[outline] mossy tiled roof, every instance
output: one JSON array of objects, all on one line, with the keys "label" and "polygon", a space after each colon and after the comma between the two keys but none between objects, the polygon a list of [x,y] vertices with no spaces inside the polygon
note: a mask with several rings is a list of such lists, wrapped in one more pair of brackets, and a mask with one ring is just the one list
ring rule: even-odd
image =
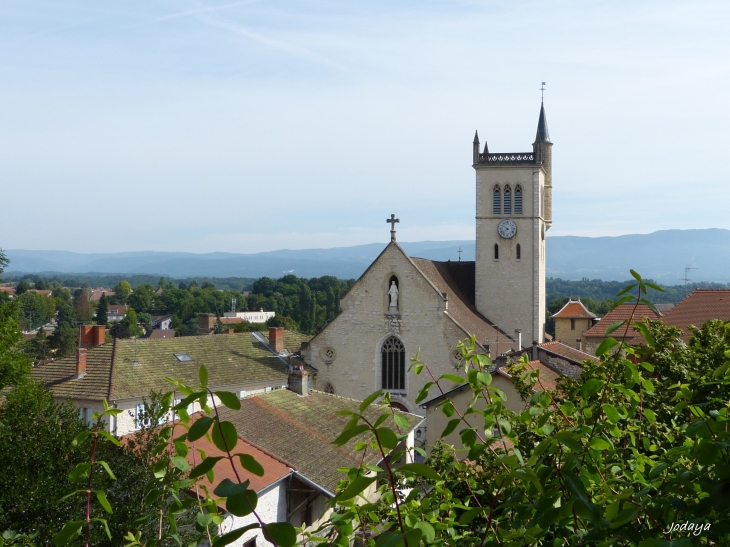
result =
[{"label": "mossy tiled roof", "polygon": [[109,393],[113,348],[113,344],[106,344],[89,349],[86,356],[87,366],[87,374],[81,378],[76,379],[76,354],[71,356],[36,366],[31,370],[34,378],[41,381],[59,397],[69,397],[73,399],[79,399],[100,400],[108,397]]},{"label": "mossy tiled roof", "polygon": [[[172,387],[165,377],[177,379],[188,384],[197,385],[200,365],[204,364],[208,371],[209,385],[218,387],[241,383],[271,381],[273,386],[287,384],[287,369],[284,362],[253,337],[251,333],[181,337],[166,339],[119,339],[112,343],[89,349],[87,355],[87,376],[74,380],[76,356],[71,356],[34,368],[33,375],[45,383],[57,396],[100,400],[104,398],[112,400],[146,396],[152,391],[167,391]],[[174,353],[187,353],[194,360],[180,363]]]},{"label": "mossy tiled roof", "polygon": [[[354,451],[355,442],[366,438],[365,434],[340,447],[331,444],[341,433],[349,418],[336,413],[341,410],[359,411],[360,401],[345,398],[313,390],[308,397],[302,397],[289,390],[281,389],[242,400],[240,410],[234,411],[227,409],[221,411],[221,416],[233,423],[241,436],[247,440],[295,466],[298,472],[332,493],[336,491],[337,482],[343,478],[343,474],[336,470],[340,467],[353,467],[359,465],[363,454]],[[376,463],[381,460],[380,454],[369,449],[364,463]],[[418,425],[424,418],[410,414],[404,414],[407,418],[411,429]],[[376,407],[371,407],[368,412],[375,420],[380,413]],[[391,417],[384,425],[394,426]]]}]

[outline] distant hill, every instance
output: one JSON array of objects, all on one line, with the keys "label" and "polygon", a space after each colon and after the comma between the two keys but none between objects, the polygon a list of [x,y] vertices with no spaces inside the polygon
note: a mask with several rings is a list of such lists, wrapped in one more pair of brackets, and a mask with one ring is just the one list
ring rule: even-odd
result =
[{"label": "distant hill", "polygon": [[[216,253],[205,254],[152,252],[100,253],[85,254],[61,251],[6,250],[11,263],[6,274],[31,273],[149,274],[181,278],[192,277],[231,277],[254,278],[265,276],[278,278],[288,273],[303,277],[335,276],[339,278],[357,278],[385,247],[384,242],[364,245],[325,249],[283,250],[252,254]],[[626,280],[631,267],[646,277],[675,286],[684,275],[684,267],[688,265],[698,269],[690,271],[689,277],[697,281],[730,282],[730,230],[706,229],[702,230],[665,230],[652,233],[609,237],[554,236],[547,239],[547,276],[569,280],[589,279]],[[437,260],[458,260],[458,249],[463,249],[462,260],[475,260],[475,241],[459,241],[443,241],[405,242],[401,244],[410,255]]]}]

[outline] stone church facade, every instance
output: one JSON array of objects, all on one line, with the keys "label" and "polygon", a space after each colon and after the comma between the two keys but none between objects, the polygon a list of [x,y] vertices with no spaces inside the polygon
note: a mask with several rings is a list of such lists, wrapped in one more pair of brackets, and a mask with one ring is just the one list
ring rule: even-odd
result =
[{"label": "stone church facade", "polygon": [[[481,153],[476,135],[473,147],[473,166],[476,172],[476,262],[441,262],[411,257],[396,243],[395,216],[391,215],[391,241],[350,290],[341,299],[342,312],[302,349],[302,358],[318,370],[313,381],[315,389],[362,400],[376,389],[388,389],[394,405],[406,411],[423,414],[414,401],[418,392],[431,379],[425,372],[418,376],[408,372],[411,358],[419,355],[436,376],[453,371],[460,363],[459,354],[453,349],[457,341],[474,335],[479,351],[494,357],[544,339],[545,297],[545,232],[551,224],[551,151],[544,108],[541,107],[537,136],[531,152],[508,154],[491,154],[486,145]],[[432,386],[430,396],[438,393]]]}]

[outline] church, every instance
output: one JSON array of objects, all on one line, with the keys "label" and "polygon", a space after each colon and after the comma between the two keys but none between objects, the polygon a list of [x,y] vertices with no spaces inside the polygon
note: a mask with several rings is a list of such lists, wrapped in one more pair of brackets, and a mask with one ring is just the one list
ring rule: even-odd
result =
[{"label": "church", "polygon": [[[476,261],[440,262],[409,256],[397,243],[395,226],[399,220],[391,214],[391,241],[341,300],[341,313],[302,349],[302,358],[317,370],[314,382],[315,389],[360,400],[378,389],[389,390],[393,407],[422,415],[414,400],[424,384],[431,380],[425,372],[418,376],[408,371],[410,359],[418,354],[436,376],[452,371],[459,365],[461,354],[453,349],[458,341],[473,335],[480,351],[493,357],[544,341],[545,303],[545,234],[552,222],[551,144],[543,103],[540,110],[535,141],[530,152],[491,153],[486,142],[482,151],[477,133],[473,142],[473,166],[476,176]],[[432,386],[430,396],[439,394]]]}]

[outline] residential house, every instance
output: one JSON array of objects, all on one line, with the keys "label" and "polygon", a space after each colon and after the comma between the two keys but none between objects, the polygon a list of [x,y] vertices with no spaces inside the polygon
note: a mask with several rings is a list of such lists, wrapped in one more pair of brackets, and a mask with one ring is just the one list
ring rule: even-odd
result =
[{"label": "residential house", "polygon": [[[713,319],[725,321],[730,320],[730,290],[696,289],[660,318],[665,325],[681,328],[683,333],[682,338],[687,343],[693,334],[689,326],[701,327],[707,321]],[[636,344],[644,343],[640,335],[632,338],[631,343]]]},{"label": "residential house", "polygon": [[[618,321],[622,321],[627,320],[633,317],[632,322],[639,322],[646,319],[655,320],[662,318],[661,313],[657,313],[645,304],[638,304],[629,302],[622,304],[608,313],[598,322],[592,327],[584,333],[586,352],[594,355],[598,347],[607,336],[605,333],[609,326]],[[643,338],[633,326],[629,325],[624,325],[609,335],[618,340],[624,339],[627,343],[636,344],[639,336],[641,341],[637,343],[643,343]]]},{"label": "residential house", "polygon": [[119,304],[109,304],[108,309],[107,316],[108,322],[119,322],[123,321],[126,316],[128,307],[127,305]]},{"label": "residential house", "polygon": [[598,319],[596,315],[593,313],[578,299],[577,301],[570,300],[556,313],[553,316],[555,323],[555,340],[575,347],[579,350],[583,350],[585,346],[584,337],[584,333],[592,327]]},{"label": "residential house", "polygon": [[100,287],[98,287],[91,290],[90,301],[98,302],[103,295],[109,298],[115,295],[115,293],[112,289]]},{"label": "residential house", "polygon": [[265,323],[271,318],[275,317],[275,312],[271,311],[264,311],[262,307],[259,311],[251,311],[229,312],[224,313],[224,317],[229,318],[239,318],[244,321],[250,323]]},{"label": "residential house", "polygon": [[165,330],[170,329],[173,317],[170,313],[165,315],[158,315],[152,316],[152,320],[149,325],[154,329]]},{"label": "residential house", "polygon": [[[79,409],[81,415],[90,418],[93,412],[102,410],[104,398],[111,406],[125,410],[106,425],[108,430],[119,437],[139,428],[139,418],[144,401],[152,391],[170,391],[173,387],[165,378],[175,378],[189,385],[197,385],[200,365],[207,366],[210,389],[232,391],[242,398],[250,395],[283,388],[288,385],[291,355],[283,353],[287,346],[295,348],[301,344],[301,334],[294,335],[280,328],[272,328],[271,340],[273,345],[283,351],[273,350],[265,336],[250,333],[153,339],[116,339],[111,343],[104,343],[104,326],[82,326],[79,330],[90,329],[89,342],[82,345],[75,355],[33,368],[33,376],[44,383],[60,401],[70,398]],[[197,403],[190,411],[197,411]]]}]

